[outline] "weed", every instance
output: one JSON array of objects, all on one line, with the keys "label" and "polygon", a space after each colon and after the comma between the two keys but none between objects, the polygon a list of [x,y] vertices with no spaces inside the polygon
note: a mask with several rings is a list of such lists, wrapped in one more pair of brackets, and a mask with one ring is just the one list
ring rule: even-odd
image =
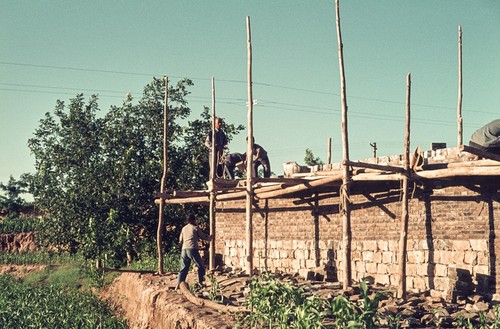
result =
[{"label": "weed", "polygon": [[222,294],[222,290],[219,285],[217,279],[211,275],[207,275],[207,277],[210,281],[210,287],[208,292],[208,296],[210,300],[217,302],[223,302],[224,298]]}]

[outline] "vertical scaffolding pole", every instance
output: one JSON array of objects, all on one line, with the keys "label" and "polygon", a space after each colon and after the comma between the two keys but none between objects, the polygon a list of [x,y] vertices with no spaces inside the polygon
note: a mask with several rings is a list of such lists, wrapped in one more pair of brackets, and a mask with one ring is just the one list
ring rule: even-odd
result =
[{"label": "vertical scaffolding pole", "polygon": [[165,204],[163,196],[165,192],[166,179],[167,171],[167,129],[168,95],[168,77],[164,76],[165,91],[164,94],[164,107],[163,130],[163,174],[162,174],[160,190],[162,197],[160,198],[159,209],[159,217],[157,231],[157,241],[158,263],[158,274],[164,274],[163,257],[162,243],[163,239],[164,221],[164,208]]},{"label": "vertical scaffolding pole", "polygon": [[252,210],[253,188],[253,110],[252,74],[252,51],[251,40],[250,17],[246,16],[247,36],[247,56],[248,58],[247,63],[248,73],[247,71],[248,79],[248,101],[247,124],[248,133],[247,140],[247,169],[246,174],[247,178],[246,183],[246,257],[246,274],[253,275],[253,231]]},{"label": "vertical scaffolding pole", "polygon": [[215,192],[214,188],[215,178],[214,180],[216,169],[217,171],[217,165],[214,165],[216,157],[215,142],[215,119],[216,115],[215,106],[215,80],[212,76],[212,133],[211,154],[211,158],[210,160],[212,164],[211,168],[210,177],[210,204],[209,208],[210,224],[210,234],[214,238],[210,241],[209,252],[209,269],[212,270],[215,268],[215,227],[216,223],[215,200]]},{"label": "vertical scaffolding pole", "polygon": [[328,138],[328,142],[327,157],[327,164],[330,165],[331,165],[331,160],[332,139],[330,138]]},{"label": "vertical scaffolding pole", "polygon": [[342,164],[343,170],[343,182],[340,191],[340,212],[342,216],[343,226],[343,243],[342,247],[343,255],[343,289],[346,289],[351,286],[351,239],[351,219],[350,215],[351,211],[351,205],[349,200],[351,175],[348,164],[349,159],[348,136],[347,109],[348,111],[346,95],[345,77],[343,55],[343,48],[341,32],[339,8],[339,0],[335,0],[336,12],[336,20],[339,60],[341,93],[342,113],[342,121],[341,125],[343,149],[343,160]]},{"label": "vertical scaffolding pole", "polygon": [[458,90],[457,113],[457,123],[458,127],[457,142],[457,146],[459,147],[463,145],[463,129],[462,106],[462,99],[463,95],[462,88],[462,29],[460,25],[458,27]]},{"label": "vertical scaffolding pole", "polygon": [[408,191],[408,183],[410,172],[410,103],[411,81],[411,76],[409,72],[406,81],[406,121],[405,130],[404,153],[404,167],[405,171],[403,177],[402,215],[399,248],[399,280],[397,294],[397,298],[406,298],[406,261],[407,247],[408,225],[409,218],[408,209],[409,200]]}]

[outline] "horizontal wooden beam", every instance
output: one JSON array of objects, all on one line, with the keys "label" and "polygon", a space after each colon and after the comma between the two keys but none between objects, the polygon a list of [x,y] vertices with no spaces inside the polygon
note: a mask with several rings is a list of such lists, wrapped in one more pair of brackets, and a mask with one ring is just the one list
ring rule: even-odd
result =
[{"label": "horizontal wooden beam", "polygon": [[332,176],[315,180],[313,180],[300,184],[292,186],[276,191],[272,191],[261,193],[255,193],[255,197],[259,199],[265,199],[278,197],[298,192],[328,184],[333,182],[337,182],[342,180],[342,174],[337,174],[336,176]]},{"label": "horizontal wooden beam", "polygon": [[378,170],[383,171],[388,171],[398,173],[402,173],[404,172],[404,168],[400,167],[385,165],[373,164],[360,162],[352,161],[346,161],[346,165],[349,166],[362,168],[366,168]]}]

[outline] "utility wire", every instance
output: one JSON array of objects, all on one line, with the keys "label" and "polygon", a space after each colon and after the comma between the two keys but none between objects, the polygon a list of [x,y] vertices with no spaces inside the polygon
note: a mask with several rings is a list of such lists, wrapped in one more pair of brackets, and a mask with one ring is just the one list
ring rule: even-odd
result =
[{"label": "utility wire", "polygon": [[[62,66],[42,65],[37,64],[21,63],[0,61],[0,65],[8,65],[30,67],[89,72],[95,72],[113,74],[144,76],[161,76],[164,74],[157,74],[109,70]],[[8,83],[0,83],[0,85],[54,89],[83,91],[128,94],[128,93],[136,95],[143,94],[138,92],[134,93],[127,91],[99,90],[49,86]],[[253,82],[254,85],[298,91],[319,94],[334,96],[339,96],[339,94],[328,92],[283,86],[274,84]],[[403,102],[356,96],[348,96],[349,98],[356,99],[394,104],[406,104]],[[283,103],[271,101],[264,101],[280,105],[293,106],[320,109],[331,111],[333,109],[322,107],[318,107],[306,105],[299,105]],[[432,109],[456,110],[454,107],[447,107],[435,105],[415,104],[411,106],[422,107]],[[37,92],[41,93],[58,94],[55,92],[37,91],[29,90],[0,88],[0,90],[19,92]],[[240,105],[238,101],[245,101],[240,98],[226,98],[235,102],[228,102],[225,104],[234,105]],[[246,83],[246,81],[225,79],[217,79],[217,81],[235,83]],[[281,107],[279,108],[300,112],[323,113],[319,111],[303,110],[294,110],[290,108],[286,108]],[[202,78],[170,76],[174,78],[188,78],[192,80],[201,80],[208,81],[212,79]],[[490,114],[497,114],[493,112],[474,110],[470,110],[467,112]],[[211,99],[198,96],[194,96],[188,95],[187,98],[197,98],[209,100]],[[102,97],[124,98],[120,96],[99,95]],[[61,93],[67,95],[68,93]],[[265,100],[259,100],[262,102]]]}]

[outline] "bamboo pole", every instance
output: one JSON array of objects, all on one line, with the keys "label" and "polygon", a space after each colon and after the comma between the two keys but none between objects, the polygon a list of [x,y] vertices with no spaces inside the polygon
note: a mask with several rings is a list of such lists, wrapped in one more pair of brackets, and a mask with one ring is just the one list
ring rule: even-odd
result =
[{"label": "bamboo pole", "polygon": [[210,204],[209,208],[210,224],[210,234],[214,237],[210,240],[209,251],[209,269],[212,270],[215,268],[215,234],[216,216],[215,209],[216,207],[215,202],[214,181],[215,173],[217,170],[218,164],[215,164],[216,155],[215,144],[216,144],[215,137],[215,113],[216,115],[215,106],[215,80],[212,76],[212,141],[211,146],[212,156],[210,160],[212,164],[212,168],[210,176],[211,185],[210,183]]},{"label": "bamboo pole", "polygon": [[332,140],[331,138],[328,138],[328,142],[327,157],[327,164],[330,165],[331,165],[331,162]]},{"label": "bamboo pole", "polygon": [[[165,190],[167,170],[167,129],[168,95],[168,77],[164,76],[165,91],[164,94],[164,108],[163,131],[163,172],[161,180],[160,193],[164,194]],[[164,214],[165,200],[161,197],[159,205],[159,217],[157,231],[157,241],[158,263],[158,274],[164,274],[163,259],[162,241],[164,226]]]},{"label": "bamboo pole", "polygon": [[248,84],[247,88],[248,90],[248,102],[247,125],[248,132],[247,141],[247,164],[246,205],[246,272],[249,276],[253,274],[253,234],[252,211],[253,187],[253,103],[252,80],[252,51],[251,38],[250,17],[246,16],[247,38],[247,54]]},{"label": "bamboo pole", "polygon": [[350,288],[352,279],[351,274],[351,220],[350,216],[351,208],[349,197],[350,191],[350,172],[347,163],[349,160],[348,137],[347,110],[348,110],[346,96],[345,77],[343,55],[343,48],[341,32],[339,8],[339,0],[335,0],[336,12],[336,18],[337,34],[339,61],[340,73],[341,96],[342,110],[342,121],[341,125],[343,149],[343,161],[342,165],[343,169],[343,179],[342,179],[340,212],[342,216],[343,226],[343,249],[343,265],[344,269],[343,274],[343,289]]},{"label": "bamboo pole", "polygon": [[462,29],[460,25],[458,27],[458,90],[457,113],[457,121],[458,129],[457,146],[459,147],[463,145],[463,128],[462,105],[462,99],[463,95],[462,88]]},{"label": "bamboo pole", "polygon": [[397,298],[406,298],[406,261],[407,247],[408,225],[409,218],[408,209],[409,198],[408,187],[408,183],[410,172],[410,105],[411,83],[411,76],[409,72],[406,81],[406,120],[405,131],[404,154],[404,168],[406,172],[403,178],[402,216],[400,236],[399,247],[399,281],[397,293]]}]

